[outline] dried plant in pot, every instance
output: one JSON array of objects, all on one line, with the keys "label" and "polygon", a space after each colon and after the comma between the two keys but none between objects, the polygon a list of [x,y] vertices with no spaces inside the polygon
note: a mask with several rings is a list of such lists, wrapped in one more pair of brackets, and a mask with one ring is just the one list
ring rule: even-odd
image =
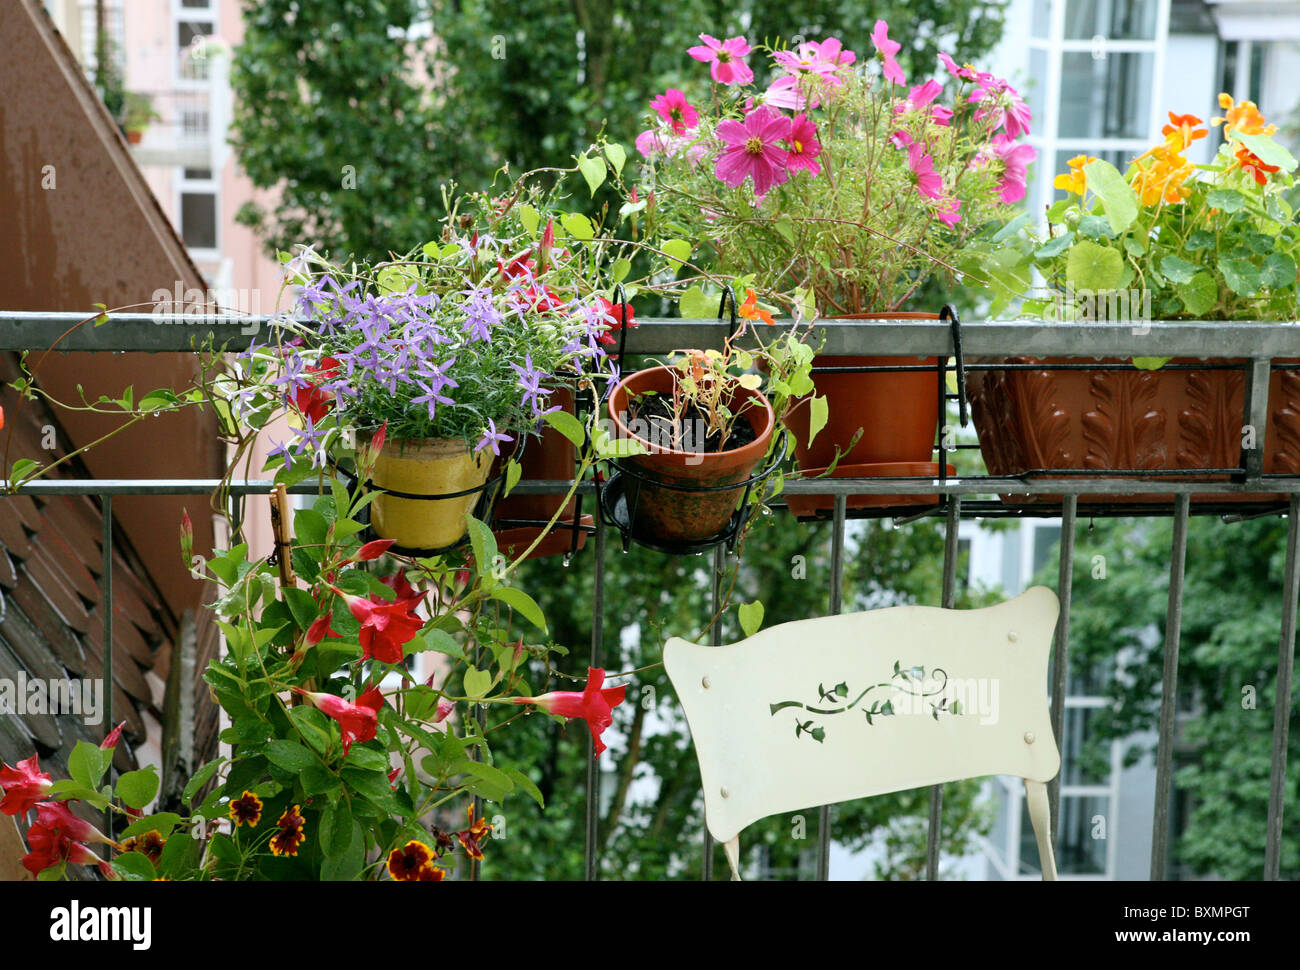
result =
[{"label": "dried plant in pot", "polygon": [[[1052,289],[1046,298],[1027,300],[1025,310],[1060,326],[1106,320],[1131,325],[1136,336],[1151,319],[1295,320],[1300,313],[1296,287],[1300,226],[1282,194],[1293,185],[1294,159],[1271,138],[1273,131],[1250,102],[1239,104],[1221,95],[1227,139],[1209,166],[1192,166],[1183,153],[1207,133],[1200,118],[1171,114],[1164,141],[1134,160],[1124,174],[1105,162],[1079,155],[1054,183],[1069,194],[1049,210],[1049,238],[1023,231],[1002,234],[1005,247],[1019,249],[1019,263],[1002,262],[1010,275],[1039,271]],[[1245,450],[1264,439],[1263,472],[1300,474],[1300,373],[1276,369],[1270,377],[1268,425],[1260,430],[1246,426],[1246,359],[1104,358],[1094,368],[1038,369],[1032,365],[1079,362],[1016,356],[979,363],[1008,363],[1024,369],[974,371],[968,377],[972,408],[986,465],[992,474],[1052,476],[1053,470],[1083,470],[1097,473],[1186,472],[1191,481],[1226,481],[1229,475],[1210,471],[1241,468]],[[1167,503],[1170,495],[1081,495],[1081,502]],[[1218,501],[1273,501],[1277,495],[1214,496]]]}]

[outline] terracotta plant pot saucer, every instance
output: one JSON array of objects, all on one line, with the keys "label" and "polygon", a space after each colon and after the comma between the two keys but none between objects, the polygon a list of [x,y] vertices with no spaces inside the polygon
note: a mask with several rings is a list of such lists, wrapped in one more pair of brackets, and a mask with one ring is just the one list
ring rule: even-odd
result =
[{"label": "terracotta plant pot saucer", "polygon": [[[838,465],[829,478],[885,478],[890,477],[939,478],[941,468],[937,462],[884,462],[874,463]],[[920,506],[938,504],[938,494],[914,494],[898,495],[876,494],[848,495],[846,508],[854,509]],[[834,497],[830,495],[802,494],[787,494],[785,498],[791,513],[800,518],[816,516],[820,512],[834,511]],[[826,468],[815,468],[804,471],[804,478],[813,479],[825,473]],[[949,463],[947,470],[948,477],[955,477],[955,467]]]}]

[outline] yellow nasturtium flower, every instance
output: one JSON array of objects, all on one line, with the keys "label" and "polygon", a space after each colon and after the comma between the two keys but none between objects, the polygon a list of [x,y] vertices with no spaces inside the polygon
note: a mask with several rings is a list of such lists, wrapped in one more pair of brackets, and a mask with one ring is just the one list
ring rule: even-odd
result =
[{"label": "yellow nasturtium flower", "polygon": [[1217,126],[1225,123],[1225,132],[1229,135],[1235,132],[1271,136],[1277,132],[1276,124],[1268,124],[1254,102],[1247,100],[1237,102],[1228,94],[1220,93],[1218,100],[1221,108],[1225,109],[1225,116],[1212,118],[1212,125]]},{"label": "yellow nasturtium flower", "polygon": [[1053,186],[1058,189],[1081,196],[1085,193],[1086,181],[1083,166],[1098,159],[1084,155],[1079,155],[1068,160],[1069,171],[1056,176],[1053,182]]},{"label": "yellow nasturtium flower", "polygon": [[1179,153],[1170,149],[1165,143],[1155,147],[1134,161],[1135,169],[1132,176],[1133,186],[1143,206],[1148,207],[1161,203],[1174,204],[1182,201],[1191,193],[1183,184],[1196,168]]}]

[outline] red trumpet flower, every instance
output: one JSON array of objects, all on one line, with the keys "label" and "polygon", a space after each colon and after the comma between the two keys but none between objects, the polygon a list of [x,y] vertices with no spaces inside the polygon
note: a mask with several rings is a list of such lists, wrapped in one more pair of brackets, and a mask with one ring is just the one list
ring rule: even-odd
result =
[{"label": "red trumpet flower", "polygon": [[377,713],[384,704],[383,696],[377,686],[369,689],[353,703],[335,695],[307,691],[294,687],[295,692],[306,698],[313,706],[338,722],[341,730],[345,759],[352,743],[373,740],[377,734]]},{"label": "red trumpet flower", "polygon": [[73,814],[65,803],[47,801],[36,804],[37,819],[26,835],[31,850],[22,860],[23,866],[35,876],[46,869],[64,862],[86,865],[97,864],[103,868],[107,865],[86,846],[88,842],[110,842],[110,840],[91,825]]},{"label": "red trumpet flower", "polygon": [[372,658],[388,664],[399,664],[403,658],[403,646],[416,636],[424,622],[412,609],[423,598],[410,587],[403,574],[383,581],[395,589],[397,599],[390,603],[379,597],[365,598],[348,594],[334,588],[334,592],[344,599],[353,615],[361,625],[359,641],[363,649],[363,660]]},{"label": "red trumpet flower", "polygon": [[594,752],[597,757],[606,747],[601,739],[602,732],[612,724],[612,709],[625,700],[626,686],[601,689],[606,674],[602,668],[589,668],[587,684],[583,692],[557,691],[530,698],[515,698],[513,703],[517,705],[532,704],[549,713],[571,719],[581,718],[587,723],[594,743]]},{"label": "red trumpet flower", "polygon": [[[293,395],[293,403],[300,412],[311,419],[313,425],[318,424],[329,412],[333,407],[335,396],[320,389],[319,382],[314,382],[296,390]],[[332,357],[324,357],[320,363],[308,368],[308,373],[317,376],[323,381],[331,380],[338,374],[340,363]]]},{"label": "red trumpet flower", "polygon": [[0,800],[0,813],[13,816],[22,816],[45,797],[53,783],[51,775],[39,770],[38,757],[34,755],[25,761],[19,761],[16,767],[11,767],[0,761],[0,791],[4,795]]}]

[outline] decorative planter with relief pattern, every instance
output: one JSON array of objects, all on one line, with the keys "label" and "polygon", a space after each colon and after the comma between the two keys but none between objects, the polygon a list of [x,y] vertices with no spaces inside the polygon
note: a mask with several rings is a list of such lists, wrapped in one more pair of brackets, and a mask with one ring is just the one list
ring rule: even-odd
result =
[{"label": "decorative planter with relief pattern", "polygon": [[[1241,463],[1246,375],[1242,369],[1165,369],[1155,370],[978,370],[967,373],[968,393],[985,463],[991,475],[1016,476],[1032,473],[1050,480],[1052,469],[1087,469],[1101,477],[1112,471],[1235,468]],[[1263,472],[1300,475],[1300,370],[1274,370],[1271,374]],[[1080,503],[1147,503],[1171,501],[1171,495],[1079,495]],[[1271,494],[1193,495],[1193,499],[1238,502],[1278,501],[1282,496]],[[1073,359],[1015,357],[1000,359],[969,359],[969,363],[1071,363]],[[1225,475],[1194,476],[1193,481],[1225,481]],[[1028,501],[1050,501],[1058,496],[1020,496]],[[1126,359],[1108,358],[1098,363],[1124,364]],[[1206,363],[1182,357],[1173,364]],[[1148,476],[1143,480],[1161,480],[1168,476]]]}]

